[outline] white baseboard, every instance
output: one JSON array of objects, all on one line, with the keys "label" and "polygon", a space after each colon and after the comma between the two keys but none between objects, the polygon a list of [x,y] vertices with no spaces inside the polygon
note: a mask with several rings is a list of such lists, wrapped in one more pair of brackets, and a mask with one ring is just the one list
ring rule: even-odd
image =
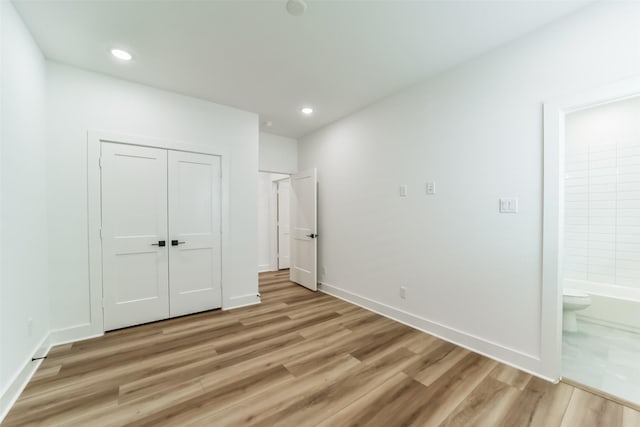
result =
[{"label": "white baseboard", "polygon": [[550,378],[540,374],[537,369],[542,362],[539,358],[501,345],[418,316],[399,309],[373,300],[329,284],[320,282],[318,289],[323,292],[361,307],[416,329],[490,358],[551,382],[557,383],[560,378]]},{"label": "white baseboard", "polygon": [[238,308],[257,304],[261,303],[260,295],[256,294],[250,294],[248,295],[232,297],[223,305],[222,310],[229,310]]},{"label": "white baseboard", "polygon": [[50,341],[53,346],[70,343],[97,337],[104,335],[104,331],[96,334],[93,327],[90,323],[86,323],[66,328],[51,331],[50,336]]},{"label": "white baseboard", "polygon": [[268,264],[266,265],[258,265],[258,273],[267,272],[277,271],[277,268],[273,265]]},{"label": "white baseboard", "polygon": [[0,424],[17,400],[22,392],[41,364],[43,360],[32,361],[32,358],[45,357],[53,346],[75,342],[100,336],[105,333],[94,334],[91,324],[83,324],[72,327],[51,331],[45,336],[32,355],[25,363],[22,369],[12,380],[7,388],[0,397]]},{"label": "white baseboard", "polygon": [[24,389],[43,361],[42,359],[33,361],[32,359],[46,356],[51,348],[50,339],[50,335],[46,335],[39,344],[33,353],[25,362],[21,370],[14,376],[0,396],[0,422],[1,424],[11,408],[15,403]]}]

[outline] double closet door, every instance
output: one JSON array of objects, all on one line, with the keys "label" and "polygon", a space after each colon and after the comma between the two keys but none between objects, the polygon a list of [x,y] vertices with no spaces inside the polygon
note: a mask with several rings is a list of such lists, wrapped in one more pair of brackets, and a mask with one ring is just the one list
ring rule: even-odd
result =
[{"label": "double closet door", "polygon": [[103,301],[105,331],[221,307],[220,157],[202,154],[103,142],[101,146]]}]

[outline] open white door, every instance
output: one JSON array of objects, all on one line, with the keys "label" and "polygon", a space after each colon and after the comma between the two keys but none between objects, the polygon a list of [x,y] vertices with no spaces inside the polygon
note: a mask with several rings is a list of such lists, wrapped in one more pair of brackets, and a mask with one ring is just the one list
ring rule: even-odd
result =
[{"label": "open white door", "polygon": [[291,205],[290,216],[291,243],[290,252],[290,280],[314,291],[317,290],[317,180],[316,168],[292,175],[291,179],[290,200]]}]

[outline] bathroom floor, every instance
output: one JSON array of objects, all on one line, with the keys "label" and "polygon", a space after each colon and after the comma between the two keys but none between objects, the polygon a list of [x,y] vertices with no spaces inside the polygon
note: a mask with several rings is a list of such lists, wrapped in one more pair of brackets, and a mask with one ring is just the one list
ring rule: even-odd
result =
[{"label": "bathroom floor", "polygon": [[578,332],[563,332],[563,377],[603,391],[631,402],[640,404],[640,334],[625,331],[585,321],[578,319]]}]

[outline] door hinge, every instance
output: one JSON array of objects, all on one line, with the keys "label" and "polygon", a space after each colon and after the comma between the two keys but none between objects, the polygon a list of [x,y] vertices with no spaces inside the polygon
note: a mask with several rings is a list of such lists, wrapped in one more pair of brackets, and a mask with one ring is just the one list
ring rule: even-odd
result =
[{"label": "door hinge", "polygon": [[98,162],[100,170],[102,167],[102,157],[99,157]]},{"label": "door hinge", "polygon": [[99,236],[101,240],[103,237],[102,232],[102,228],[100,228],[99,231]]}]

